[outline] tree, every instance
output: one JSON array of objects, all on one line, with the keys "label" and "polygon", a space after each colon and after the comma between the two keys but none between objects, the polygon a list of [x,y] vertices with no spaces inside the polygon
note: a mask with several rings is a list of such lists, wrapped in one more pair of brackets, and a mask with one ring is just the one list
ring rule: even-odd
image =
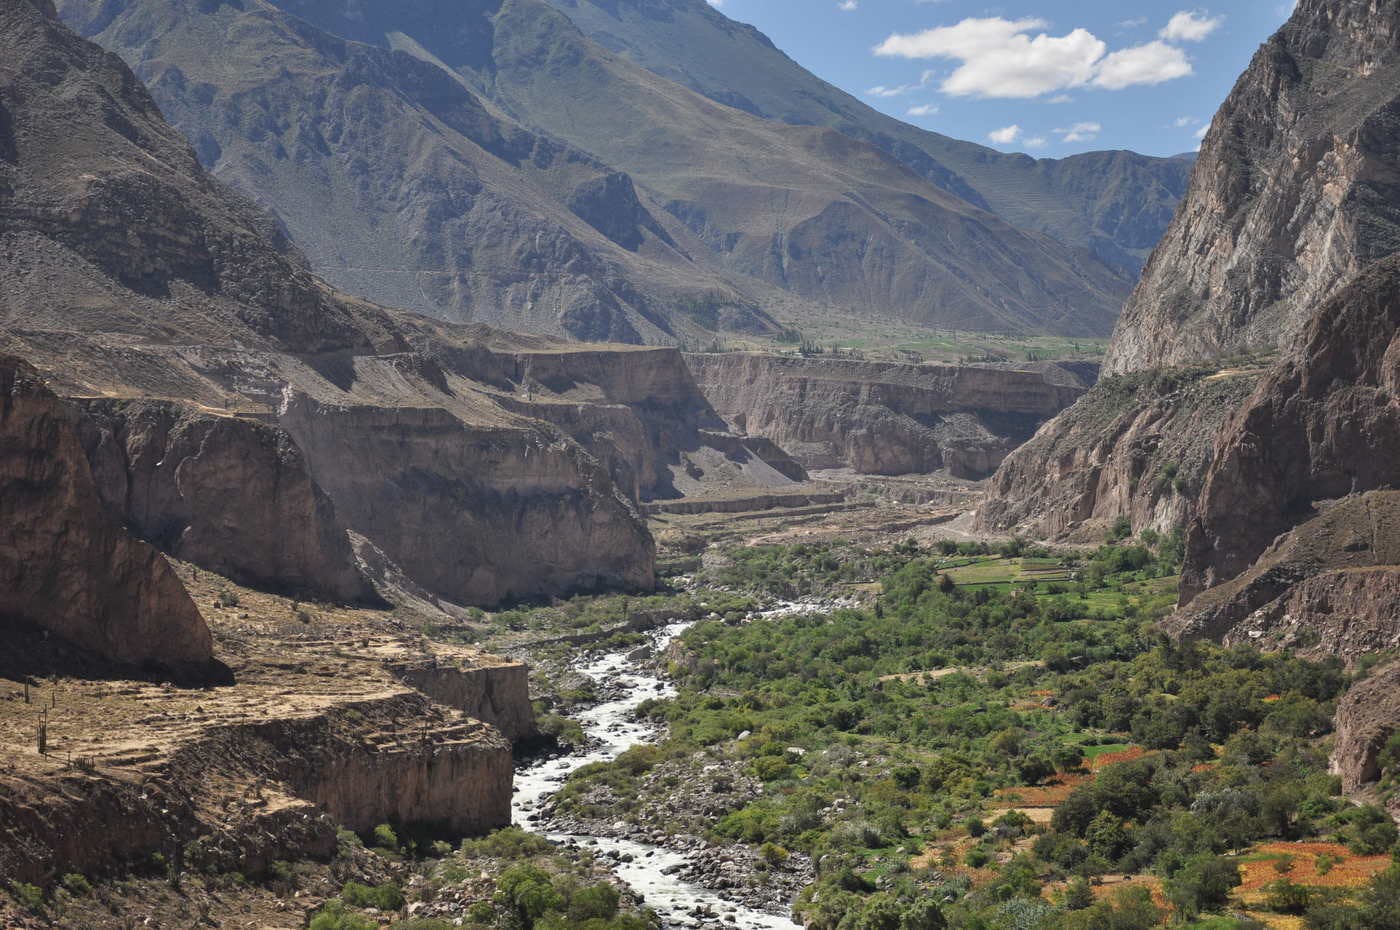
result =
[{"label": "tree", "polygon": [[944,930],[947,926],[947,920],[937,902],[930,896],[925,896],[918,899],[905,910],[900,922],[900,930]]},{"label": "tree", "polygon": [[1172,877],[1165,883],[1167,897],[1184,917],[1193,919],[1202,913],[1224,907],[1228,901],[1231,891],[1241,883],[1238,865],[1216,856],[1207,854],[1193,857]]}]

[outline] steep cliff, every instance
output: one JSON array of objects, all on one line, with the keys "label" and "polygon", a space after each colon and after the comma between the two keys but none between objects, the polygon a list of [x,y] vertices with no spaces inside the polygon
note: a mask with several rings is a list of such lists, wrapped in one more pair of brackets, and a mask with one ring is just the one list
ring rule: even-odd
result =
[{"label": "steep cliff", "polygon": [[1202,590],[1228,580],[1247,568],[1279,534],[1313,516],[1321,503],[1358,492],[1395,486],[1400,476],[1400,284],[1400,255],[1368,270],[1315,312],[1295,353],[1279,362],[1222,430],[1198,505],[1198,519],[1190,532],[1182,593],[1183,603]]},{"label": "steep cliff", "polygon": [[137,534],[164,551],[244,583],[338,601],[361,601],[375,598],[374,590],[357,569],[345,529],[327,495],[312,480],[301,452],[283,430],[247,419],[201,411],[189,405],[166,402],[101,400],[84,403],[85,445],[105,503]]},{"label": "steep cliff", "polygon": [[[479,327],[454,327],[347,298],[314,277],[263,216],[211,179],[122,62],[72,34],[42,5],[26,0],[0,9],[0,86],[7,115],[0,128],[7,157],[0,162],[0,347],[30,359],[62,393],[89,398],[105,423],[91,438],[112,507],[161,546],[246,580],[344,598],[366,593],[347,568],[340,526],[360,528],[439,596],[491,599],[564,593],[574,585],[651,583],[651,543],[626,497],[663,453],[640,416],[592,388],[547,393],[543,401],[609,408],[599,417],[579,416],[578,434],[610,458],[606,469],[577,442],[517,405],[524,353],[547,355],[561,347],[547,340],[513,339]],[[314,431],[315,449],[251,419],[273,420],[287,395],[311,397],[337,429]],[[395,440],[424,452],[408,469],[389,454],[354,476],[360,425],[393,421]],[[121,402],[134,397],[194,404],[178,414]],[[614,357],[601,350],[597,360],[573,360],[602,379]],[[640,438],[614,444],[599,427],[618,423]],[[505,578],[493,576],[493,559],[513,559]],[[407,487],[425,495],[395,510]],[[461,508],[480,505],[482,515],[451,516]],[[357,495],[381,490],[389,496],[378,502]],[[665,379],[654,372],[639,377],[658,386]],[[627,484],[626,495],[613,487],[612,473]],[[672,387],[661,386],[656,395],[674,401]],[[679,355],[669,362],[686,380]],[[336,430],[355,441],[337,445]]]},{"label": "steep cliff", "polygon": [[1040,424],[1072,403],[1087,387],[1076,374],[1053,366],[1034,370],[973,366],[908,365],[847,360],[727,353],[687,356],[686,360],[707,400],[735,430],[771,439],[808,468],[851,468],[859,473],[892,475],[931,472],[945,467],[958,477],[982,477],[993,471],[1009,451],[1031,436]]},{"label": "steep cliff", "polygon": [[1224,583],[1204,591],[1165,623],[1167,630],[1176,636],[1209,638],[1271,650],[1290,649],[1311,655],[1336,655],[1348,660],[1400,647],[1400,513],[1400,491],[1375,491],[1346,498],[1280,537],[1244,571]]},{"label": "steep cliff", "polygon": [[1400,6],[1374,0],[1300,0],[1288,23],[1261,48],[1214,120],[1202,146],[1186,196],[1123,313],[1110,345],[1105,368],[1115,373],[1165,365],[1188,364],[1244,352],[1287,348],[1296,340],[1317,305],[1371,263],[1400,248]]},{"label": "steep cliff", "polygon": [[1118,520],[1128,519],[1135,533],[1149,527],[1165,533],[1183,526],[1194,512],[1194,502],[1210,462],[1213,433],[1252,389],[1259,374],[1227,372],[1212,375],[1206,370],[1165,371],[1105,378],[1007,458],[992,479],[976,520],[979,528],[990,531],[1014,531],[1036,537],[1098,541]]},{"label": "steep cliff", "polygon": [[0,356],[0,615],[2,628],[19,621],[40,627],[117,664],[165,667],[192,678],[202,676],[212,657],[212,641],[206,624],[167,561],[148,545],[130,537],[104,507],[78,436],[78,415],[44,387],[38,372],[19,360]]},{"label": "steep cliff", "polygon": [[559,595],[574,590],[613,587],[648,587],[653,583],[654,545],[637,512],[597,460],[564,436],[528,422],[467,422],[447,410],[433,407],[387,407],[322,403],[304,394],[291,393],[278,413],[278,422],[297,440],[319,485],[327,489],[349,526],[373,540],[400,567],[432,592],[467,604],[493,604],[510,597]]},{"label": "steep cliff", "polygon": [[[1392,663],[1374,671],[1345,695],[1339,704],[1336,720],[1337,737],[1332,757],[1332,769],[1341,778],[1343,790],[1350,793],[1360,791],[1372,786],[1382,775],[1380,755],[1392,735],[1400,731],[1400,663]],[[1400,817],[1400,804],[1391,799],[1390,810],[1393,815]]]}]

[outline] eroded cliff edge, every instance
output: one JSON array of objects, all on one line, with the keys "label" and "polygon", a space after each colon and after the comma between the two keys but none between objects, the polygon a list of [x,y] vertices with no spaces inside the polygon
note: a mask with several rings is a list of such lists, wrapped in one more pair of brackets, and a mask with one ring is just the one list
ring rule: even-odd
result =
[{"label": "eroded cliff edge", "polygon": [[150,546],[130,536],[104,506],[79,439],[79,414],[48,391],[36,371],[20,360],[0,355],[0,633],[15,637],[17,622],[39,627],[118,665],[158,666],[192,678],[204,678],[212,657],[212,643],[207,625],[165,559]]},{"label": "eroded cliff edge", "polygon": [[736,432],[772,439],[808,469],[849,468],[860,474],[897,475],[934,472],[946,468],[956,477],[979,478],[990,474],[1010,451],[1030,437],[1041,424],[1081,396],[1097,374],[1092,365],[1022,368],[991,366],[917,365],[832,358],[807,358],[747,353],[687,354],[686,361],[706,399]]}]

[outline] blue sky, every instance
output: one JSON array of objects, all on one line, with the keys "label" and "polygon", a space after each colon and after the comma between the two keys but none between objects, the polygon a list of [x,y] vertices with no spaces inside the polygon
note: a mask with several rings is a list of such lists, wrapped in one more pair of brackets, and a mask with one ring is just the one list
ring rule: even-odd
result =
[{"label": "blue sky", "polygon": [[1091,150],[1124,148],[1155,155],[1170,155],[1197,149],[1201,132],[1261,43],[1287,19],[1293,0],[1216,0],[1209,5],[1153,0],[1007,0],[989,5],[984,0],[709,0],[730,17],[757,26],[801,65],[877,108],[923,128],[1001,148],[1048,158]]}]

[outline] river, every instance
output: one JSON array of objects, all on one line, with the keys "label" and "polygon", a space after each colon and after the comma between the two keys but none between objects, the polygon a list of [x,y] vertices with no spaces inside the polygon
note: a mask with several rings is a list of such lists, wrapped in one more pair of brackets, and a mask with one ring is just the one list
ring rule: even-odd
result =
[{"label": "river", "polygon": [[[576,844],[609,856],[614,873],[659,914],[667,928],[690,927],[706,924],[754,930],[800,930],[800,926],[788,917],[767,913],[727,899],[714,892],[682,880],[672,873],[688,861],[685,853],[630,840],[554,831],[539,812],[543,803],[576,769],[591,763],[611,760],[632,746],[656,741],[663,735],[654,725],[635,719],[632,711],[645,699],[673,697],[675,690],[667,680],[627,658],[636,650],[635,646],[582,661],[577,670],[602,685],[608,699],[575,715],[588,738],[588,750],[526,765],[516,771],[512,818],[517,825],[559,843]],[[650,633],[652,648],[658,652],[690,626],[691,622],[675,622]],[[701,913],[716,915],[699,919],[695,915]]]}]

